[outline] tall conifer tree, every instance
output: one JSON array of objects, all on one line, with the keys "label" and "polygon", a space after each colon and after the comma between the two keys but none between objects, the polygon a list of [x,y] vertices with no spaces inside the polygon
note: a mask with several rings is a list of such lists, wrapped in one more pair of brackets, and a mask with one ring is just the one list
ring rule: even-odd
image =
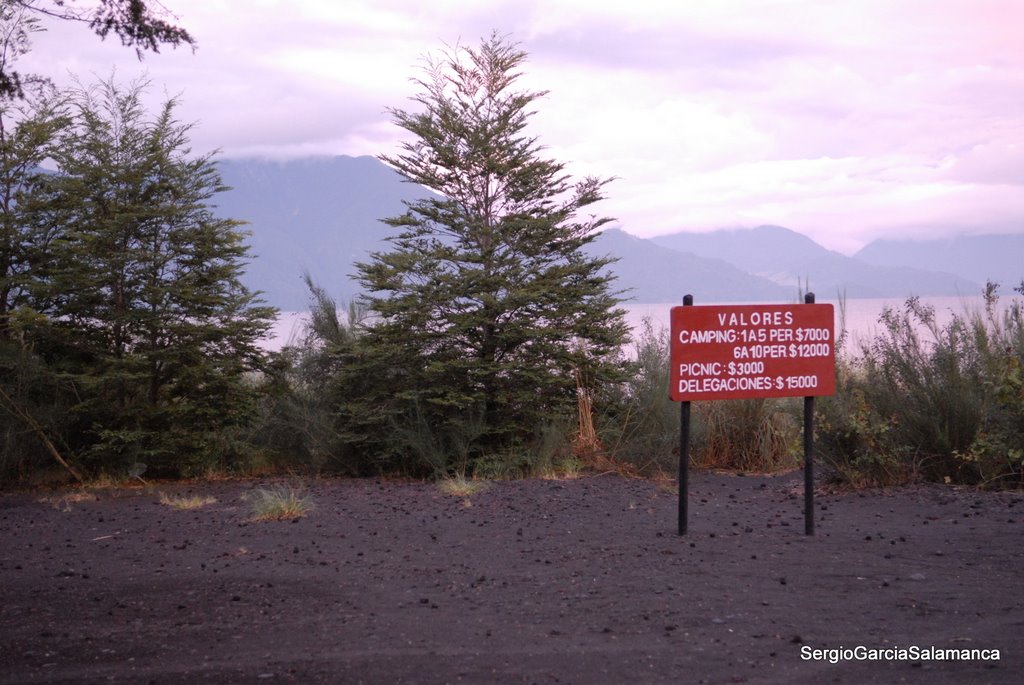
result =
[{"label": "tall conifer tree", "polygon": [[[40,166],[51,157],[60,132],[68,123],[59,95],[45,79],[27,75],[17,82],[22,99],[6,98],[0,91],[0,436],[0,479],[10,473],[23,475],[40,466],[62,458],[50,438],[61,434],[67,407],[33,348],[32,328],[43,319],[33,308],[32,285],[49,263],[49,245],[60,229],[54,222],[38,220],[45,214],[46,198],[42,191],[47,175]],[[8,72],[31,48],[31,36],[40,30],[39,22],[11,2],[0,2],[0,72]]]},{"label": "tall conifer tree", "polygon": [[211,157],[191,155],[187,126],[175,119],[176,100],[167,100],[157,114],[149,115],[142,103],[144,84],[135,83],[126,88],[107,82],[79,90],[71,99],[73,120],[54,155],[60,171],[50,179],[49,210],[62,229],[53,246],[50,268],[36,288],[38,307],[50,316],[47,356],[81,397],[75,412],[80,433],[72,443],[85,446],[94,466],[113,469],[140,461],[161,472],[188,472],[224,455],[224,430],[245,421],[253,410],[254,392],[243,376],[265,361],[256,341],[268,330],[274,310],[262,306],[239,281],[248,253],[238,222],[216,216],[212,200],[224,187]]},{"label": "tall conifer tree", "polygon": [[[45,259],[45,248],[55,230],[54,226],[32,221],[29,216],[41,210],[37,202],[43,163],[52,155],[59,133],[68,123],[60,98],[49,83],[38,77],[28,76],[19,85],[25,98],[21,100],[10,100],[0,95],[0,340],[10,339],[15,333],[11,315],[17,308],[26,304],[25,295],[31,269],[38,268]],[[30,51],[32,35],[41,30],[37,18],[25,16],[27,10],[14,3],[0,1],[0,72],[11,69],[18,60]]]},{"label": "tall conifer tree", "polygon": [[356,266],[375,320],[364,336],[354,373],[377,381],[346,406],[355,431],[372,443],[386,433],[389,448],[400,450],[394,439],[411,420],[427,430],[438,449],[460,452],[465,462],[529,443],[547,422],[575,413],[579,381],[596,385],[619,377],[618,353],[627,331],[607,267],[612,260],[590,258],[583,250],[609,218],[578,217],[582,210],[602,199],[606,180],[591,177],[573,183],[562,163],[546,158],[537,139],[526,132],[533,104],[545,93],[519,90],[516,86],[527,54],[495,33],[476,48],[459,47],[428,63],[414,111],[390,109],[394,122],[412,135],[397,155],[380,157],[408,180],[434,191],[438,195],[409,204],[406,214],[385,220],[397,232],[390,237],[391,248]]}]

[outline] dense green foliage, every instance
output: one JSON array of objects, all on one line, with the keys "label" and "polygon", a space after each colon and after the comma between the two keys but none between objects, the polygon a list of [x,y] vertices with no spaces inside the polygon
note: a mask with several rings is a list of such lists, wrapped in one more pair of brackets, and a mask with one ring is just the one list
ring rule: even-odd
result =
[{"label": "dense green foliage", "polygon": [[[251,420],[257,394],[246,374],[263,366],[265,357],[255,343],[267,330],[274,311],[259,305],[239,281],[248,252],[237,222],[216,217],[211,201],[223,189],[211,158],[190,155],[187,126],[175,120],[175,100],[167,101],[154,117],[142,106],[143,85],[135,84],[123,89],[110,81],[70,93],[59,107],[43,107],[17,124],[14,137],[34,135],[46,140],[45,154],[58,165],[55,173],[39,173],[13,143],[5,166],[12,195],[0,264],[8,265],[0,323],[7,360],[4,395],[10,436],[24,423],[86,472],[122,472],[144,462],[152,473],[187,474],[238,458],[231,431]],[[62,408],[52,422],[38,417],[47,404]],[[19,454],[6,453],[3,462],[10,467],[19,463]],[[35,369],[33,378],[25,379],[26,368]]]},{"label": "dense green foliage", "polygon": [[[840,365],[838,395],[822,401],[819,434],[823,455],[847,481],[863,484],[890,484],[918,478],[950,482],[1008,486],[1024,485],[1024,384],[1021,370],[1024,365],[1024,313],[1020,299],[999,303],[996,284],[986,288],[984,310],[959,312],[946,325],[938,325],[934,310],[912,297],[902,310],[886,309],[881,318],[882,330],[874,339],[861,345],[857,355]],[[1015,290],[1024,296],[1024,283]]]},{"label": "dense green foliage", "polygon": [[[306,276],[311,296],[310,321],[300,342],[269,358],[257,345],[274,316],[239,280],[249,255],[238,222],[218,216],[214,201],[224,188],[211,156],[193,156],[173,98],[151,114],[143,105],[145,86],[106,82],[58,94],[42,80],[2,81],[37,26],[19,13],[27,3],[0,1],[0,87],[0,478],[23,477],[55,463],[80,478],[100,474],[182,475],[260,463],[354,474],[393,473],[497,477],[576,471],[584,461],[649,474],[672,472],[678,459],[679,405],[668,400],[668,335],[645,326],[631,355],[624,354],[627,332],[610,269],[614,259],[587,257],[586,249],[608,219],[579,216],[602,199],[606,180],[591,177],[575,183],[525,130],[539,93],[515,90],[526,54],[497,35],[428,63],[414,111],[390,110],[395,123],[412,135],[397,155],[381,157],[408,180],[436,194],[408,204],[405,214],[385,219],[391,245],[356,266],[367,296],[341,316],[331,296]],[[1003,486],[1024,485],[1024,311],[1018,298],[1003,307],[990,284],[983,312],[965,312],[940,327],[933,311],[916,299],[882,314],[882,333],[839,359],[838,393],[818,402],[818,452],[843,480],[860,485],[904,482],[915,478]],[[691,454],[696,466],[757,471],[782,470],[799,462],[799,405],[793,399],[698,403],[693,408]],[[121,34],[120,21],[148,20],[144,2],[103,2],[93,28],[150,50],[160,42],[191,41],[185,33]]]},{"label": "dense green foliage", "polygon": [[[643,474],[652,475],[674,474],[678,464],[680,431],[680,404],[669,399],[669,336],[667,330],[656,331],[648,320],[635,341],[630,375],[624,383],[609,387],[597,402],[597,420],[603,445],[613,460]],[[700,402],[691,404],[690,458],[693,465],[702,468],[732,469],[753,472],[771,472],[793,467],[798,463],[800,443],[800,407],[789,399],[757,399],[722,402]]]},{"label": "dense green foliage", "polygon": [[648,318],[633,343],[633,357],[628,376],[623,383],[608,386],[595,399],[596,427],[610,458],[645,473],[673,472],[679,444],[679,405],[669,399],[669,337],[667,329],[655,330]]},{"label": "dense green foliage", "polygon": [[416,100],[421,111],[391,110],[396,123],[414,136],[397,156],[381,157],[410,181],[435,191],[438,196],[409,204],[406,214],[385,220],[397,232],[388,237],[392,247],[357,265],[371,317],[340,376],[341,410],[349,438],[381,466],[440,471],[463,470],[488,461],[513,461],[537,444],[547,425],[575,413],[579,394],[620,378],[619,348],[627,332],[606,268],[610,260],[589,258],[582,251],[607,219],[577,219],[577,213],[601,199],[605,181],[593,178],[571,183],[560,163],[542,157],[539,143],[525,133],[532,103],[543,94],[514,90],[525,53],[495,35],[475,49],[461,48],[429,66]]},{"label": "dense green foliage", "polygon": [[[955,313],[945,325],[938,325],[935,311],[916,298],[908,299],[903,309],[886,309],[880,317],[881,331],[852,350],[845,349],[845,335],[839,337],[837,395],[819,398],[816,404],[816,454],[839,480],[856,486],[897,484],[923,479],[940,482],[1019,488],[1024,481],[1024,303],[1018,296],[1005,303],[997,298],[997,285],[987,286],[984,310]],[[669,352],[666,331],[656,333],[648,325],[637,341],[633,375],[596,404],[603,443],[615,459],[643,473],[672,472],[678,460],[678,405],[667,398]],[[802,453],[799,401],[788,399],[693,403],[690,453],[694,466],[766,472],[798,466]],[[1014,290],[1024,296],[1024,282]]]},{"label": "dense green foliage", "polygon": [[308,319],[300,339],[285,348],[268,369],[268,392],[261,404],[261,417],[250,439],[262,447],[271,459],[288,468],[308,468],[348,474],[359,473],[363,466],[359,454],[352,449],[338,411],[339,396],[346,392],[339,379],[343,366],[349,361],[365,318],[365,311],[356,302],[349,305],[346,316],[340,316],[335,300],[306,273],[305,278],[311,297]]}]

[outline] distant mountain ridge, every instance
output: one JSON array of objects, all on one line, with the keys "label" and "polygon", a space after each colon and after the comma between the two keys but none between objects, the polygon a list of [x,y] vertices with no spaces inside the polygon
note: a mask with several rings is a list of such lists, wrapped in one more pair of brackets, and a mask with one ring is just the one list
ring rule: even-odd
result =
[{"label": "distant mountain ridge", "polygon": [[754,300],[792,300],[796,295],[796,289],[782,286],[767,279],[746,272],[722,259],[700,257],[690,252],[663,247],[652,241],[631,235],[620,229],[615,228],[604,231],[585,251],[593,256],[614,256],[620,258],[611,268],[618,278],[617,286],[625,290],[625,297],[636,302],[679,302],[685,294],[692,294],[697,302],[726,302]]},{"label": "distant mountain ridge", "polygon": [[301,278],[306,270],[340,302],[353,298],[360,290],[352,276],[355,262],[367,259],[371,251],[383,248],[387,228],[380,219],[405,213],[404,203],[427,195],[426,189],[404,182],[398,174],[372,157],[315,157],[286,161],[252,160],[226,160],[218,164],[224,183],[232,189],[214,197],[220,216],[248,221],[252,258],[245,280],[250,287],[261,290],[269,303],[285,310],[301,310],[307,307],[310,297]]},{"label": "distant mountain ridge", "polygon": [[855,258],[871,264],[886,266],[905,265],[913,267],[955,272],[979,283],[990,281],[998,283],[1007,288],[1019,286],[1024,278],[1024,232],[1015,234],[997,234],[962,236],[944,239],[920,240],[896,240],[886,239],[873,241],[855,254]]},{"label": "distant mountain ridge", "polygon": [[[404,182],[398,174],[373,157],[338,156],[278,161],[246,159],[220,161],[219,166],[225,184],[233,188],[214,197],[219,216],[247,221],[253,258],[244,279],[249,286],[263,292],[265,301],[286,311],[304,311],[310,298],[301,276],[305,270],[341,304],[360,293],[353,264],[388,246],[385,239],[391,229],[380,220],[405,213],[406,203],[430,195],[426,189]],[[618,257],[611,269],[618,277],[614,288],[636,303],[674,302],[690,292],[698,303],[726,302],[795,301],[798,282],[807,283],[820,299],[833,299],[837,293],[852,297],[905,297],[911,295],[974,294],[980,292],[981,281],[950,267],[947,274],[920,266],[927,260],[902,243],[863,251],[871,261],[830,251],[801,234],[775,225],[704,233],[681,232],[650,239],[636,237],[619,228],[607,229],[587,249],[591,255]],[[905,250],[906,261],[897,262]]]},{"label": "distant mountain ridge", "polygon": [[953,295],[978,293],[980,284],[961,275],[896,264],[883,265],[873,264],[824,248],[809,238],[786,228],[766,225],[753,228],[721,230],[708,233],[681,232],[652,238],[656,244],[677,249],[685,249],[701,257],[722,259],[739,268],[795,290],[799,286],[808,288],[821,297],[830,299],[840,295],[854,298],[901,297],[912,295]]}]

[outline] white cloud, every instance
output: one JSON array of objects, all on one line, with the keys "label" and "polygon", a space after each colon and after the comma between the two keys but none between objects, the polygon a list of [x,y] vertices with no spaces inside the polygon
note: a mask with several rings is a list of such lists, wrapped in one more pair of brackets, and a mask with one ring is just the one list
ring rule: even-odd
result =
[{"label": "white cloud", "polygon": [[407,107],[420,57],[450,44],[472,44],[495,28],[520,41],[530,54],[523,86],[552,92],[537,104],[535,131],[554,157],[568,161],[572,173],[618,176],[601,211],[617,216],[625,229],[645,236],[682,229],[773,223],[790,226],[834,246],[851,249],[883,232],[991,226],[1024,228],[1024,148],[1024,55],[1017,30],[1024,22],[1024,5],[1012,0],[837,0],[744,0],[644,3],[643,8],[612,0],[493,1],[318,0],[166,0],[199,42],[199,51],[166,50],[140,63],[114,40],[102,42],[83,27],[52,22],[23,67],[65,80],[65,71],[106,76],[116,62],[121,79],[146,69],[155,85],[153,99],[182,92],[181,118],[198,121],[193,140],[198,150],[221,148],[229,155],[373,154],[392,151],[402,132],[389,124],[386,107]]}]

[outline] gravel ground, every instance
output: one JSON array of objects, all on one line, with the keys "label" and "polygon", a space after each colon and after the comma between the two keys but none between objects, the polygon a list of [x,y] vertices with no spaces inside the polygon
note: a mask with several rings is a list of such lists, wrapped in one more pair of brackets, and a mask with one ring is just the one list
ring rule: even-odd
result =
[{"label": "gravel ground", "polygon": [[[1024,493],[986,493],[937,485],[818,495],[815,536],[804,536],[802,476],[745,477],[697,472],[691,475],[689,533],[676,535],[676,495],[651,482],[608,475],[561,481],[535,480],[496,483],[469,498],[446,495],[433,484],[374,480],[310,480],[303,485],[316,507],[300,521],[252,522],[246,496],[272,480],[153,484],[147,487],[0,495],[0,683],[276,683],[1018,683],[1024,681]],[[159,495],[215,497],[216,501],[196,511],[179,510],[161,503]],[[999,659],[949,660],[936,656],[990,656],[997,649]]]}]

